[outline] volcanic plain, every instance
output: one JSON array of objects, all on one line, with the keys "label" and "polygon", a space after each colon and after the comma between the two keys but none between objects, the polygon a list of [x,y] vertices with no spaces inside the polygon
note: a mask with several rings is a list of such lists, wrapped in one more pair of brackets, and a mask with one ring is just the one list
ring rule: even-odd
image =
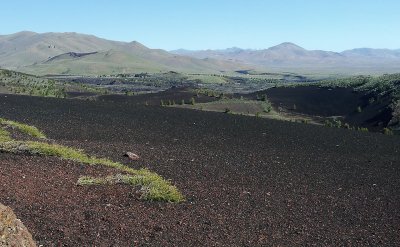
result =
[{"label": "volcanic plain", "polygon": [[[89,154],[108,158],[136,168],[147,168],[172,181],[185,196],[186,202],[180,203],[141,201],[134,188],[124,185],[77,186],[77,179],[83,175],[107,175],[110,171],[106,168],[85,165],[52,157],[21,155],[0,153],[0,202],[13,208],[39,245],[48,246],[289,246],[308,245],[331,246],[400,246],[400,137],[380,134],[244,116],[159,106],[160,94],[149,94],[127,100],[108,96],[92,101],[9,95],[0,95],[0,116],[38,127],[50,138],[61,144],[85,150]],[[141,156],[139,161],[131,161],[122,155],[129,150]],[[190,95],[173,94],[177,102]]]}]

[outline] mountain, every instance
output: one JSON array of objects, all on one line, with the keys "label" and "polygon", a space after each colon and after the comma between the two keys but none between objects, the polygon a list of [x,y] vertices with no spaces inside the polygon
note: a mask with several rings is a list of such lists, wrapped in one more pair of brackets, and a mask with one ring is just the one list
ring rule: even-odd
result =
[{"label": "mountain", "polygon": [[360,48],[338,52],[305,49],[295,44],[287,42],[266,49],[256,50],[233,47],[229,49],[192,51],[182,49],[169,52],[159,49],[151,49],[136,41],[130,42],[111,41],[90,35],[75,33],[38,33],[26,31],[8,35],[0,35],[0,67],[38,75],[53,74],[76,74],[91,75],[124,73],[176,71],[186,73],[201,73],[218,74],[222,72],[230,72],[242,70],[251,70],[264,72],[285,71],[303,73],[307,72],[329,74],[335,73],[352,74],[394,73],[400,71],[400,50]]},{"label": "mountain", "polygon": [[45,33],[41,34],[37,33],[25,31],[9,35],[0,35],[0,67],[35,74],[102,74],[119,73],[152,72],[167,71],[172,70],[182,72],[188,72],[219,73],[222,71],[233,71],[244,67],[233,62],[210,59],[199,59],[172,54],[160,49],[150,49],[136,41],[130,42],[123,42],[107,40],[91,35],[72,33]]},{"label": "mountain", "polygon": [[358,49],[347,50],[341,53],[344,55],[348,57],[361,58],[382,59],[393,59],[395,60],[400,59],[400,50],[381,49],[361,48],[356,48]]},{"label": "mountain", "polygon": [[224,50],[213,50],[195,51],[181,50],[171,51],[171,53],[184,55],[202,59],[207,58],[212,58],[235,61],[253,65],[270,66],[274,67],[277,66],[303,66],[309,64],[316,64],[322,62],[327,64],[331,64],[342,58],[341,54],[333,52],[313,50],[315,51],[309,51],[293,43],[286,42],[275,46],[261,50],[256,50],[235,48],[231,48]]},{"label": "mountain", "polygon": [[266,49],[258,50],[231,48],[224,50],[201,50],[197,51],[183,50],[179,50],[171,51],[171,53],[183,55],[201,59],[210,58],[219,59],[227,61],[233,61],[255,66],[260,66],[266,68],[299,68],[330,69],[333,71],[344,69],[357,71],[361,69],[368,71],[372,68],[378,70],[390,72],[399,70],[400,66],[400,50],[360,48],[341,52],[336,52],[317,50],[307,50],[293,43],[286,42]]}]

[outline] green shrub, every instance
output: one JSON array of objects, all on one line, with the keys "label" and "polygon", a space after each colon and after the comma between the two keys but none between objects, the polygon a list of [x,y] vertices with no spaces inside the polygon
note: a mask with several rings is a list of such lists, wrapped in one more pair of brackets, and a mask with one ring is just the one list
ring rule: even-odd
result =
[{"label": "green shrub", "polygon": [[393,135],[394,134],[392,130],[388,128],[384,128],[382,132],[384,133],[382,134],[389,135]]},{"label": "green shrub", "polygon": [[334,119],[333,124],[333,126],[337,128],[341,128],[342,127],[342,123],[341,120],[338,119]]},{"label": "green shrub", "polygon": [[369,98],[368,102],[370,105],[374,103],[375,102],[375,98],[374,97],[370,97],[372,98]]},{"label": "green shrub", "polygon": [[330,121],[329,120],[325,120],[324,123],[325,126],[328,127],[333,127],[333,123]]}]

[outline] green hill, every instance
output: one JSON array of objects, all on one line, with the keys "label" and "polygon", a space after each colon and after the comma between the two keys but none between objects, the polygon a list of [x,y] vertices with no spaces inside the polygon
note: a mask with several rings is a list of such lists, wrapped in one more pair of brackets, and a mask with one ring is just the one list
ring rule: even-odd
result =
[{"label": "green hill", "polygon": [[30,32],[21,32],[16,34],[0,36],[0,67],[38,75],[51,74],[75,74],[92,75],[116,73],[153,72],[173,71],[193,73],[214,73],[229,72],[244,68],[245,66],[229,61],[221,61],[213,59],[200,59],[171,54],[163,50],[157,49],[150,49],[137,42],[120,42],[103,39],[90,35],[71,33],[47,33],[41,34]]}]

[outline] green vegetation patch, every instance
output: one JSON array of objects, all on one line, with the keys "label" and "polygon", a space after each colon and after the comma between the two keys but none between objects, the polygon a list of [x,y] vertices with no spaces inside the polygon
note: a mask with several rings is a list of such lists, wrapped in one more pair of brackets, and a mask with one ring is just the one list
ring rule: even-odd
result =
[{"label": "green vegetation patch", "polygon": [[65,88],[65,84],[49,79],[36,76],[13,71],[8,70],[0,69],[0,86],[5,87],[9,91],[16,94],[20,94],[36,96],[51,97],[63,98],[66,97]]},{"label": "green vegetation patch", "polygon": [[173,190],[170,189],[171,185],[163,179],[158,175],[146,170],[141,170],[140,174],[132,175],[116,174],[118,175],[108,176],[104,178],[99,178],[95,177],[85,176],[80,177],[77,183],[79,185],[107,185],[124,184],[134,186],[141,186],[141,199],[147,200],[164,201],[171,201],[171,198],[176,198],[172,201],[177,202],[184,200],[184,199],[177,189]]},{"label": "green vegetation patch", "polygon": [[7,142],[12,140],[11,136],[10,138],[10,134],[7,130],[0,128],[0,140],[1,144],[3,142]]},{"label": "green vegetation patch", "polygon": [[33,126],[28,125],[21,123],[0,118],[0,125],[5,125],[18,130],[25,134],[29,135],[29,136],[41,139],[46,139],[46,137],[40,130]]},{"label": "green vegetation patch", "polygon": [[318,83],[307,85],[316,85],[324,87],[335,87],[354,88],[354,90],[366,92],[377,97],[388,95],[392,96],[395,99],[400,99],[400,73],[398,74],[387,74],[380,76],[375,77],[373,76],[356,76],[347,78],[343,78],[331,80],[324,80]]},{"label": "green vegetation patch", "polygon": [[[18,154],[27,153],[33,155],[53,156],[59,158],[73,161],[90,165],[101,165],[118,170],[120,172],[128,173],[128,175],[116,175],[112,177],[103,178],[81,177],[77,184],[84,185],[109,184],[116,184],[120,183],[127,184],[134,186],[141,186],[142,199],[153,201],[182,202],[184,198],[177,188],[169,182],[157,174],[145,169],[141,169],[137,170],[129,167],[118,162],[115,162],[105,158],[100,158],[88,155],[84,151],[61,145],[35,141],[23,141],[13,140],[10,136],[9,132],[3,128],[0,128],[0,152],[6,152]],[[46,137],[37,128],[23,124],[3,119],[1,119],[0,124],[7,126],[14,126],[19,129],[25,131],[34,137],[42,139]]]},{"label": "green vegetation patch", "polygon": [[[207,111],[213,111],[229,113],[236,114],[255,115],[257,113],[263,113],[266,115],[277,115],[277,113],[273,110],[272,105],[267,99],[263,100],[251,100],[231,98],[226,98],[226,97],[219,100],[205,103],[196,103],[184,105],[184,107],[189,108]],[[177,106],[181,107],[182,105]]]}]

